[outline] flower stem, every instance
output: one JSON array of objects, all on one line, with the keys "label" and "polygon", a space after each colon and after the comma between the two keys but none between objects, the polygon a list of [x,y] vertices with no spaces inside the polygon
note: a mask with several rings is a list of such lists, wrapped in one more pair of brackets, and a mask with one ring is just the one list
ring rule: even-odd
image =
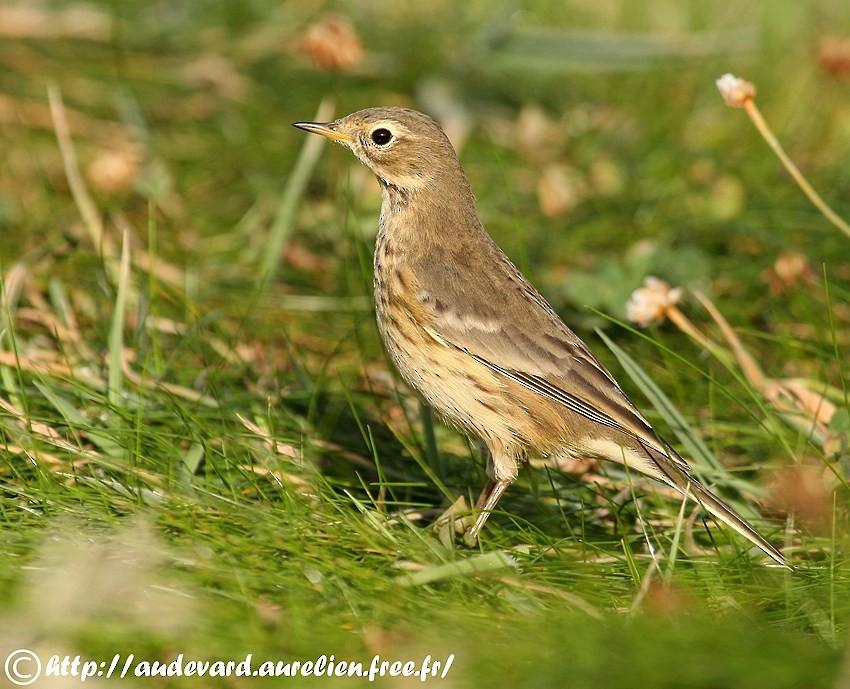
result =
[{"label": "flower stem", "polygon": [[764,119],[752,98],[746,98],[743,103],[743,107],[759,132],[806,195],[820,212],[846,235],[850,238],[850,225],[834,212],[809,183],[798,168],[788,156]]}]

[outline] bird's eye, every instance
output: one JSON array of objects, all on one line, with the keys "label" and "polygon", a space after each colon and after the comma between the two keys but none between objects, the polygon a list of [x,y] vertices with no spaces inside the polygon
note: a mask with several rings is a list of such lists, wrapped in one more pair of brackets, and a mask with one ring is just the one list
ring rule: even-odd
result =
[{"label": "bird's eye", "polygon": [[371,138],[374,143],[379,146],[385,146],[391,141],[392,137],[392,133],[388,129],[384,128],[378,128],[371,133]]}]

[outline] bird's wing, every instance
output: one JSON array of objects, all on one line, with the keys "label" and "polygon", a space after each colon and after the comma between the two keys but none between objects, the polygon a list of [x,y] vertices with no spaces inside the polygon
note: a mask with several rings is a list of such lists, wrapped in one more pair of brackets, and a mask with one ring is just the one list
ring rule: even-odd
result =
[{"label": "bird's wing", "polygon": [[[498,269],[487,275],[487,280],[468,280],[456,261],[431,261],[411,266],[416,278],[418,301],[426,312],[433,335],[444,343],[462,350],[490,369],[596,423],[634,438],[638,443],[666,453],[666,449],[649,424],[631,403],[612,376],[577,336],[567,327],[541,295],[525,280],[513,264],[500,252],[494,256]],[[685,471],[688,466],[673,454],[671,459]]]}]

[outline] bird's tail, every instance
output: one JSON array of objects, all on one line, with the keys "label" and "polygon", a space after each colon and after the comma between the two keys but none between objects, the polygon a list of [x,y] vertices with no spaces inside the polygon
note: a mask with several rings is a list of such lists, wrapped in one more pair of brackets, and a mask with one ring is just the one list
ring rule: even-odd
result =
[{"label": "bird's tail", "polygon": [[[650,446],[643,445],[644,449],[651,457],[662,473],[667,482],[682,493],[699,503],[710,513],[763,551],[778,563],[793,571],[794,568],[782,553],[763,537],[751,524],[738,514],[726,503],[707,489],[680,467],[679,462],[670,459],[677,456],[668,447],[669,456]],[[684,465],[684,460],[679,461]]]}]

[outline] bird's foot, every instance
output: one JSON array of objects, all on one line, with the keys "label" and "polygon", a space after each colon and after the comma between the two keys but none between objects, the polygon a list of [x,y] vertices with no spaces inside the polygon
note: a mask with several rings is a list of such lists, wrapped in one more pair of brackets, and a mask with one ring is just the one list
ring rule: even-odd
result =
[{"label": "bird's foot", "polygon": [[466,543],[465,535],[474,527],[474,517],[471,513],[465,497],[461,496],[437,518],[434,524],[434,529],[439,540],[445,547],[452,548],[459,539]]}]

